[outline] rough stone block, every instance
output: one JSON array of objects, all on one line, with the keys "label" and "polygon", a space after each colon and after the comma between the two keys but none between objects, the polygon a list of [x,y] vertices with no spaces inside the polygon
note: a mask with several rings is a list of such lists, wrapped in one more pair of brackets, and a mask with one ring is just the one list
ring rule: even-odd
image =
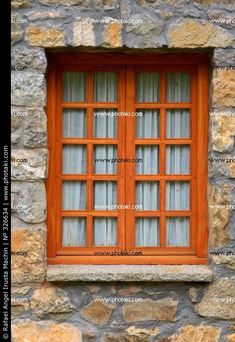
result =
[{"label": "rough stone block", "polygon": [[11,51],[11,65],[14,71],[15,70],[22,71],[33,70],[33,72],[38,71],[41,73],[45,73],[45,72],[47,65],[47,60],[46,58],[44,49],[38,48],[30,48],[23,46],[14,46]]},{"label": "rough stone block", "polygon": [[12,253],[12,264],[11,268],[12,274],[12,284],[23,284],[35,282],[43,282],[45,278],[45,259],[46,237],[44,228],[36,230],[32,229],[14,229],[12,232],[12,245],[11,249]]},{"label": "rough stone block", "polygon": [[220,319],[227,320],[231,320],[235,318],[235,281],[232,279],[224,278],[219,280],[213,284],[209,286],[209,287],[202,300],[199,304],[196,305],[196,309],[198,310],[199,315],[204,317]]},{"label": "rough stone block", "polygon": [[233,38],[231,34],[227,32],[227,30],[221,28],[206,21],[192,20],[194,19],[182,20],[181,19],[171,25],[168,33],[169,47],[180,48],[186,48],[209,47],[231,47],[233,44]]},{"label": "rough stone block", "polygon": [[212,81],[213,89],[212,104],[214,108],[226,108],[235,107],[235,70],[222,70],[218,69],[214,71]]},{"label": "rough stone block", "polygon": [[100,301],[93,301],[81,312],[81,316],[86,320],[97,325],[101,326],[107,324],[116,305],[112,304],[104,304]]},{"label": "rough stone block", "polygon": [[40,223],[45,221],[46,215],[46,197],[45,186],[43,183],[19,182],[12,182],[12,197],[13,215],[17,217],[23,221],[29,223]]},{"label": "rough stone block", "polygon": [[94,26],[91,20],[88,18],[85,19],[80,17],[77,17],[73,28],[73,45],[76,46],[95,46],[95,39]]},{"label": "rough stone block", "polygon": [[180,331],[170,337],[170,341],[173,342],[184,342],[188,341],[193,342],[219,342],[220,340],[221,328],[214,327],[214,326],[201,325],[196,326],[188,325],[180,329]]},{"label": "rough stone block", "polygon": [[18,72],[12,72],[11,89],[11,97],[12,105],[21,106],[41,106],[41,107],[45,105],[46,90],[45,87],[45,80],[44,75],[27,72]]},{"label": "rough stone block", "polygon": [[26,39],[30,46],[35,46],[48,48],[49,47],[62,47],[66,46],[64,38],[64,31],[57,27],[47,27],[31,26],[26,29]]},{"label": "rough stone block", "polygon": [[24,150],[20,149],[16,149],[11,151],[11,176],[13,180],[36,180],[45,179],[47,175],[47,150],[43,149],[30,149]]},{"label": "rough stone block", "polygon": [[21,320],[12,324],[12,332],[13,342],[58,342],[56,341],[65,342],[82,342],[82,336],[79,328],[67,323],[57,323],[49,321],[37,321],[25,320]]},{"label": "rough stone block", "polygon": [[174,322],[176,319],[176,313],[177,309],[178,301],[171,298],[165,298],[152,301],[154,300],[148,299],[144,299],[142,302],[124,304],[122,309],[125,321],[130,322],[142,322],[155,320],[156,321],[169,321]]}]

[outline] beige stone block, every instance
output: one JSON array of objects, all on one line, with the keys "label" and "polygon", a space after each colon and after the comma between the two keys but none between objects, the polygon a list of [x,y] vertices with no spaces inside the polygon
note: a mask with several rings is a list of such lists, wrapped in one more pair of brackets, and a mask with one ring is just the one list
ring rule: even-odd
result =
[{"label": "beige stone block", "polygon": [[232,279],[224,278],[210,285],[201,302],[195,306],[200,316],[206,317],[226,320],[230,320],[235,318],[235,281]]},{"label": "beige stone block", "polygon": [[93,301],[81,312],[81,316],[86,320],[97,325],[101,326],[106,324],[109,320],[113,311],[113,310],[116,306],[112,304],[104,304],[101,302],[97,301]]},{"label": "beige stone block", "polygon": [[220,335],[221,333],[221,329],[213,326],[206,326],[200,325],[202,326],[196,326],[188,325],[180,329],[180,331],[169,338],[170,342],[199,342],[219,342]]},{"label": "beige stone block", "polygon": [[18,8],[28,7],[31,6],[31,1],[29,0],[11,0],[11,7],[15,9]]},{"label": "beige stone block", "polygon": [[186,48],[209,47],[230,47],[233,43],[233,39],[232,35],[225,30],[206,21],[202,21],[191,19],[185,20],[180,20],[171,26],[168,33],[169,47]]},{"label": "beige stone block", "polygon": [[[219,187],[211,185],[208,186],[208,200],[209,204],[208,209],[209,223],[208,221],[209,227],[209,247],[221,247],[225,245],[230,239],[229,232],[229,222],[231,211],[227,205],[232,202],[232,194],[233,186],[229,184],[224,184]],[[224,206],[222,210],[220,205]]]},{"label": "beige stone block", "polygon": [[54,27],[50,27],[46,28],[35,26],[31,26],[26,29],[26,39],[30,46],[51,47],[61,47],[66,46],[64,39],[64,32],[63,32],[58,28]]},{"label": "beige stone block", "polygon": [[75,23],[74,22],[73,35],[73,45],[76,46],[95,46],[95,39],[94,26],[92,22],[88,19],[84,19],[80,17],[77,17]]},{"label": "beige stone block", "polygon": [[59,324],[54,322],[48,321],[42,321],[36,322],[28,320],[22,320],[12,324],[12,333],[13,341],[18,342],[62,342],[82,342],[82,338],[80,330],[76,327],[70,324],[64,323]]},{"label": "beige stone block", "polygon": [[[230,70],[232,69],[226,70],[216,69],[213,74],[212,80],[213,90],[213,94],[212,99],[213,103],[213,107],[216,108],[234,107],[235,105],[235,70]],[[228,119],[230,120],[233,118],[231,117]]]},{"label": "beige stone block", "polygon": [[44,283],[40,288],[36,289],[32,297],[31,302],[31,308],[34,315],[41,318],[47,315],[52,314],[56,314],[58,317],[58,314],[63,314],[71,312],[76,308],[71,302],[66,292],[59,288],[48,283]]},{"label": "beige stone block", "polygon": [[226,267],[230,269],[235,270],[235,255],[216,255],[218,256],[213,256],[212,259],[217,265],[222,265],[220,266]]},{"label": "beige stone block", "polygon": [[104,34],[104,39],[103,46],[111,48],[117,48],[122,46],[123,45],[122,40],[122,27],[123,27],[122,23],[116,22],[111,22],[106,24]]},{"label": "beige stone block", "polygon": [[12,231],[12,243],[11,250],[13,254],[11,258],[12,263],[11,268],[12,280],[12,284],[24,284],[34,282],[43,282],[45,278],[45,248],[46,246],[45,233],[44,229],[33,230],[25,229],[17,229]]},{"label": "beige stone block", "polygon": [[212,147],[214,151],[221,152],[231,151],[233,148],[234,143],[235,127],[235,117],[217,116],[214,122],[212,133],[212,141],[213,147]]},{"label": "beige stone block", "polygon": [[140,302],[124,304],[122,310],[124,319],[128,322],[139,322],[155,320],[158,321],[170,321],[174,322],[176,319],[176,313],[177,309],[178,301],[171,298],[165,298],[157,300],[146,299]]}]

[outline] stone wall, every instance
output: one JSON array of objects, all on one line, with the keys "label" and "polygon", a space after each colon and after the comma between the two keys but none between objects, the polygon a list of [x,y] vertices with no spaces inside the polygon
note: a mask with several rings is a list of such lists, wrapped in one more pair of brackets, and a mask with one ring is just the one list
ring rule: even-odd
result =
[{"label": "stone wall", "polygon": [[[235,25],[233,0],[63,0],[12,0],[12,216],[12,322],[13,342],[68,342],[90,341],[119,342],[157,341],[192,342],[235,342],[235,279],[234,275],[235,263],[234,245],[235,235],[235,216],[234,212],[235,198],[235,148],[234,144],[235,126]],[[140,282],[136,283],[112,282],[69,282],[51,283],[46,281],[46,201],[45,180],[47,176],[48,160],[46,118],[45,112],[46,96],[45,78],[47,63],[45,52],[55,48],[65,51],[114,50],[118,51],[151,49],[156,53],[189,51],[208,52],[211,57],[210,88],[210,117],[208,163],[209,168],[208,197],[209,239],[209,266],[213,272],[213,281],[209,283],[170,283]]]}]

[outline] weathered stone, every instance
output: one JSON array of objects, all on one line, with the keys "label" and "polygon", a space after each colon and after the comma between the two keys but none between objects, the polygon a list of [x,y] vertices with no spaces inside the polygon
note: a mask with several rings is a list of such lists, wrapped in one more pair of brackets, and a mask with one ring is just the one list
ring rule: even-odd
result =
[{"label": "weathered stone", "polygon": [[211,285],[210,285],[201,302],[195,306],[199,314],[204,317],[214,318],[226,320],[235,319],[235,281],[231,279],[225,278]]},{"label": "weathered stone", "polygon": [[27,294],[31,288],[31,286],[24,286],[14,287],[15,286],[11,287],[11,292],[12,294],[23,295]]},{"label": "weathered stone", "polygon": [[235,342],[235,334],[231,334],[230,336],[229,334],[227,341],[230,342]]},{"label": "weathered stone", "polygon": [[171,25],[168,33],[169,47],[182,48],[212,47],[231,47],[233,43],[233,39],[232,35],[225,30],[206,21],[192,20],[193,19],[183,20],[181,19]]},{"label": "weathered stone", "polygon": [[141,337],[143,335],[154,336],[158,335],[160,330],[157,327],[145,329],[146,328],[141,328],[133,326],[131,326],[126,329],[126,332],[131,336]]},{"label": "weathered stone", "polygon": [[15,298],[17,297],[12,297],[11,300],[11,314],[14,316],[18,316],[25,312],[29,310],[30,306],[29,304],[29,300],[26,298],[21,297]]},{"label": "weathered stone", "polygon": [[11,51],[11,65],[13,70],[24,71],[29,70],[38,71],[42,73],[44,73],[46,69],[47,65],[47,60],[46,58],[44,49],[38,48],[29,48],[21,46],[14,46]]},{"label": "weathered stone", "polygon": [[129,335],[128,333],[118,333],[120,334],[107,333],[102,340],[104,342],[150,342],[150,336],[145,334],[140,334],[140,336]]},{"label": "weathered stone", "polygon": [[44,229],[33,230],[25,229],[17,229],[12,231],[12,244],[11,248],[12,254],[12,284],[24,284],[32,282],[43,282],[45,277],[45,250],[46,246],[45,231]]},{"label": "weathered stone", "polygon": [[212,147],[214,151],[221,152],[231,152],[233,149],[234,144],[235,126],[235,117],[229,116],[231,117],[225,116],[218,116],[216,115],[213,123],[212,138]]},{"label": "weathered stone", "polygon": [[228,174],[229,178],[235,178],[235,158],[233,158],[233,162],[226,164],[226,167],[228,171]]},{"label": "weathered stone", "polygon": [[115,305],[111,304],[104,304],[101,302],[97,301],[93,301],[86,307],[85,308],[81,313],[81,315],[84,319],[93,323],[100,326],[107,324],[115,307]]},{"label": "weathered stone", "polygon": [[41,11],[35,12],[35,11],[31,13],[27,14],[27,16],[30,22],[31,21],[43,20],[52,19],[63,19],[67,17],[68,16],[67,14],[56,11],[49,10],[51,11]]},{"label": "weathered stone", "polygon": [[112,10],[119,7],[119,2],[121,1],[117,0],[95,0],[92,5],[93,5],[94,8],[97,9]]},{"label": "weathered stone", "polygon": [[111,20],[110,22],[105,25],[103,46],[106,47],[113,48],[117,48],[122,46],[122,27],[123,27],[122,23],[118,22],[113,22],[113,18],[105,17],[104,19],[108,21]]},{"label": "weathered stone", "polygon": [[12,105],[21,106],[45,106],[45,82],[44,75],[27,72],[18,72],[14,71],[12,74],[11,91]]},{"label": "weathered stone", "polygon": [[41,147],[47,147],[47,118],[45,112],[41,109],[36,109],[21,107],[13,107],[11,113],[12,117],[11,122],[11,130],[12,144],[18,147],[26,147],[30,148]]},{"label": "weathered stone", "polygon": [[100,287],[95,285],[89,285],[88,288],[90,292],[96,294],[94,293],[98,293],[100,289]]},{"label": "weathered stone", "polygon": [[150,299],[144,299],[142,302],[124,304],[122,310],[124,319],[128,322],[137,322],[154,320],[159,321],[172,321],[172,322],[176,320],[176,313],[177,309],[178,301],[171,298],[166,298],[160,299],[154,301]]},{"label": "weathered stone", "polygon": [[13,180],[34,180],[45,179],[47,175],[47,150],[43,149],[28,149],[26,150],[18,149],[16,150],[11,150],[11,175]]},{"label": "weathered stone", "polygon": [[191,281],[210,282],[212,279],[212,272],[207,266],[201,265],[120,265],[117,267],[111,265],[48,265],[47,274],[47,281],[104,281],[108,282],[113,281],[122,281],[126,282],[135,281],[139,282],[144,281],[164,282],[168,281],[181,282],[193,282]]},{"label": "weathered stone", "polygon": [[191,300],[193,303],[197,303],[199,300],[200,293],[200,289],[199,288],[195,288],[193,287],[189,289],[189,296]]},{"label": "weathered stone", "polygon": [[11,43],[14,44],[22,40],[23,38],[23,30],[21,26],[17,23],[12,23],[11,26]]},{"label": "weathered stone", "polygon": [[52,284],[44,283],[40,288],[36,289],[31,299],[31,308],[34,315],[41,318],[50,314],[57,314],[55,315],[62,314],[72,312],[76,307],[71,303],[69,298],[66,292],[59,288],[51,285]]},{"label": "weathered stone", "polygon": [[[124,45],[131,48],[142,48],[159,47],[166,43],[165,37],[162,33],[163,29],[163,22],[155,19],[151,16],[146,14],[135,14],[130,17],[128,22],[126,26],[126,32]],[[141,35],[142,39],[140,40]]]},{"label": "weathered stone", "polygon": [[82,338],[80,330],[76,327],[70,324],[64,323],[56,323],[49,321],[39,321],[35,322],[30,320],[21,320],[12,324],[12,334],[13,342],[59,342],[57,341],[64,342],[82,342]]},{"label": "weathered stone", "polygon": [[[229,234],[228,230],[229,228],[228,224],[231,213],[231,211],[228,206],[224,205],[230,204],[232,201],[232,191],[233,187],[229,184],[224,184],[219,187],[210,185],[208,188],[209,212],[208,210],[209,218],[209,247],[220,247],[225,245],[229,240]],[[220,205],[224,206],[222,211]]]},{"label": "weathered stone", "polygon": [[89,18],[85,19],[80,17],[77,17],[75,23],[74,22],[73,35],[73,45],[76,46],[95,46],[95,39],[94,26],[92,22]]},{"label": "weathered stone", "polygon": [[12,203],[13,211],[12,209],[13,214],[22,220],[28,223],[39,223],[45,221],[46,215],[46,200],[45,185],[42,183],[18,182],[12,182]]},{"label": "weathered stone", "polygon": [[218,265],[229,268],[230,269],[235,270],[235,256],[233,255],[216,255],[212,257],[212,260]]},{"label": "weathered stone", "polygon": [[57,5],[59,4],[67,6],[80,5],[84,7],[91,5],[91,0],[39,0],[39,3],[47,5],[55,4]]},{"label": "weathered stone", "polygon": [[30,7],[31,5],[31,0],[11,0],[11,7],[15,9],[18,8]]},{"label": "weathered stone", "polygon": [[175,334],[169,338],[169,341],[174,342],[189,342],[187,341],[194,342],[219,342],[220,340],[221,328],[219,328],[212,326],[208,326],[204,325],[198,326],[187,325],[180,329],[180,332]]},{"label": "weathered stone", "polygon": [[[213,106],[214,108],[218,108],[235,107],[235,70],[224,70],[216,69],[213,74],[212,82],[213,86],[213,96],[212,98],[213,102]],[[231,118],[230,116],[229,121]]]},{"label": "weathered stone", "polygon": [[31,26],[26,29],[26,39],[28,42],[30,46],[47,47],[61,47],[66,46],[64,39],[64,32],[60,29],[56,27],[42,27],[44,28],[37,26]]},{"label": "weathered stone", "polygon": [[128,286],[128,287],[120,289],[118,292],[119,295],[122,296],[128,296],[128,295],[137,293],[141,292],[141,287],[137,286]]}]

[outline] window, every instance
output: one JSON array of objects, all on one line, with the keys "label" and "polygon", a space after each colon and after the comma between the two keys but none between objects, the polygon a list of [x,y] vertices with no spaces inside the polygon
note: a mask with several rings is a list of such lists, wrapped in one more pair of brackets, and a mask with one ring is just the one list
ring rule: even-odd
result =
[{"label": "window", "polygon": [[79,264],[202,264],[207,262],[207,226],[206,213],[208,98],[207,56],[203,55],[141,55],[76,53],[66,54],[49,54],[48,87],[48,101],[47,105],[50,159],[47,186],[48,208],[48,263]]}]

